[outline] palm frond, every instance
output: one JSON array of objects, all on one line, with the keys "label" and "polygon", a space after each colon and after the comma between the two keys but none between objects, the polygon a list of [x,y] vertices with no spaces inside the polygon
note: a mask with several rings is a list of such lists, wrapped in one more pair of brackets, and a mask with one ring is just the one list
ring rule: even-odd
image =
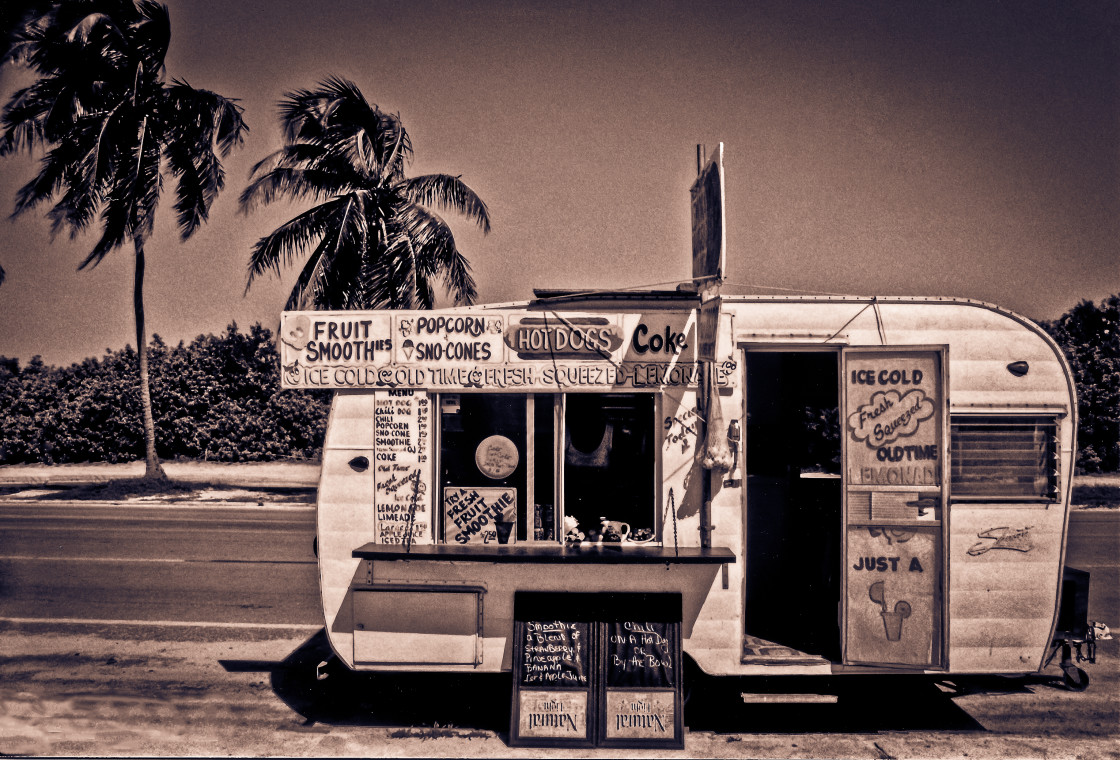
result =
[{"label": "palm frond", "polygon": [[212,203],[224,186],[225,176],[221,160],[235,144],[240,144],[247,129],[241,116],[242,108],[234,102],[209,91],[194,89],[179,80],[167,88],[163,115],[168,136],[165,142],[169,168],[178,179],[176,211],[182,239],[190,237],[207,218]]},{"label": "palm frond", "polygon": [[402,183],[408,197],[415,203],[425,206],[455,211],[475,222],[487,234],[490,230],[490,219],[487,206],[476,193],[457,176],[442,174],[430,174],[404,179]]},{"label": "palm frond", "polygon": [[452,232],[444,220],[437,215],[417,205],[410,204],[400,209],[396,218],[396,225],[392,232],[392,244],[397,256],[408,250],[414,268],[420,308],[432,308],[434,301],[431,284],[435,280],[441,280],[456,304],[467,305],[474,303],[477,296],[477,289],[467,260],[458,249]]},{"label": "palm frond", "polygon": [[271,271],[279,275],[281,267],[289,266],[312,242],[320,240],[331,230],[340,229],[350,202],[347,197],[339,197],[314,207],[298,215],[258,241],[250,257],[247,290],[255,278]]}]

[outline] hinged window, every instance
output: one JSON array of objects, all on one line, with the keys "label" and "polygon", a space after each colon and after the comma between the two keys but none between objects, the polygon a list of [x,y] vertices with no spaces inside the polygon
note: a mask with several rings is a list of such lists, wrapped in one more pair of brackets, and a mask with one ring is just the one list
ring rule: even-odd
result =
[{"label": "hinged window", "polygon": [[1033,499],[1056,500],[1058,493],[1058,461],[1057,424],[1054,417],[1039,415],[953,415],[951,419],[951,485],[953,498]]}]

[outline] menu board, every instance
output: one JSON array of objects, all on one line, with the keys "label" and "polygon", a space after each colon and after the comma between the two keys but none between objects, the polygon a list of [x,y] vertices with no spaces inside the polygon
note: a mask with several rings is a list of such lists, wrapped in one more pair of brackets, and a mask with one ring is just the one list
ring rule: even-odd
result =
[{"label": "menu board", "polygon": [[526,621],[522,650],[520,683],[524,686],[542,685],[586,687],[589,683],[588,677],[589,669],[589,623],[556,621]]},{"label": "menu board", "polygon": [[683,748],[683,723],[680,669],[681,598],[679,594],[518,592],[515,597],[514,656],[514,708],[511,723],[511,746],[598,746]]},{"label": "menu board", "polygon": [[940,372],[940,354],[935,351],[877,351],[847,352],[845,387],[847,416],[845,431],[847,436],[846,461],[848,485],[888,487],[939,487],[941,483],[940,450],[943,400]]},{"label": "menu board", "polygon": [[604,678],[601,717],[601,744],[634,747],[654,746],[683,747],[683,735],[680,684],[680,621],[676,620],[612,620],[602,624],[604,643]]},{"label": "menu board", "polygon": [[375,419],[374,424],[375,446],[375,509],[377,521],[377,542],[384,544],[401,544],[411,542],[431,543],[431,512],[429,508],[431,461],[431,410],[430,401],[426,392],[411,390],[375,391]]},{"label": "menu board", "polygon": [[625,621],[607,623],[606,673],[608,686],[647,687],[673,687],[676,681],[673,657],[675,643],[672,623]]},{"label": "menu board", "polygon": [[944,638],[942,549],[945,526],[942,518],[946,464],[943,452],[947,408],[942,371],[944,356],[938,348],[892,349],[852,349],[844,353],[844,377],[846,498],[844,652],[845,663],[938,667]]},{"label": "menu board", "polygon": [[594,614],[598,604],[598,595],[581,593],[516,592],[514,601],[513,706],[511,718],[511,744],[525,746],[594,746],[594,715],[597,698],[593,688],[596,677],[596,626]]}]

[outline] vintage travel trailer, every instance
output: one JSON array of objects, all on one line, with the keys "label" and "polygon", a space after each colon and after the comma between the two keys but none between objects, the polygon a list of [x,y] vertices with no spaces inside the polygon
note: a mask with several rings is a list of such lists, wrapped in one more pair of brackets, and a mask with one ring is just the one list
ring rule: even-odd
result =
[{"label": "vintage travel trailer", "polygon": [[699,294],[685,289],[589,293],[539,292],[531,302],[430,311],[285,312],[279,335],[285,386],[336,390],[323,452],[317,526],[320,579],[327,635],[339,660],[355,670],[514,671],[519,688],[539,690],[514,707],[525,738],[560,736],[532,711],[573,683],[591,684],[581,709],[624,702],[636,715],[601,719],[596,736],[626,738],[631,725],[657,724],[638,691],[612,697],[613,674],[565,682],[582,631],[592,658],[657,665],[661,677],[630,684],[680,690],[680,652],[709,674],[786,676],[852,673],[1017,674],[1039,671],[1055,653],[1078,415],[1073,380],[1059,347],[1031,321],[989,304],[951,298],[777,297]]}]

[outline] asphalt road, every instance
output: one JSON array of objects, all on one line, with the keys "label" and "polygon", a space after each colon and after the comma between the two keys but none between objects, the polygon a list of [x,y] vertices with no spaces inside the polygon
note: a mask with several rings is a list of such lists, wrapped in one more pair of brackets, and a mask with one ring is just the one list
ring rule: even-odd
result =
[{"label": "asphalt road", "polygon": [[24,504],[0,501],[0,618],[207,622],[220,623],[322,625],[315,558],[312,552],[314,509],[310,506],[278,508],[203,506],[134,507],[76,503]]},{"label": "asphalt road", "polygon": [[[71,755],[289,755],[550,756],[550,750],[512,750],[505,745],[510,687],[508,676],[479,676],[334,674],[324,682],[314,679],[315,665],[327,656],[311,545],[315,512],[309,507],[270,508],[188,505],[148,507],[0,501],[0,753]],[[1120,652],[1115,640],[1102,647],[1102,663],[1086,667],[1094,681],[1086,693],[1061,690],[1057,668],[1025,679],[975,678],[938,683],[926,678],[871,677],[818,682],[819,691],[839,694],[839,704],[823,706],[744,706],[737,694],[746,687],[736,679],[708,680],[686,708],[686,756],[843,757],[1116,757],[1120,732]],[[1093,572],[1092,614],[1117,630],[1120,513],[1087,511],[1074,517],[1067,563]]]}]

